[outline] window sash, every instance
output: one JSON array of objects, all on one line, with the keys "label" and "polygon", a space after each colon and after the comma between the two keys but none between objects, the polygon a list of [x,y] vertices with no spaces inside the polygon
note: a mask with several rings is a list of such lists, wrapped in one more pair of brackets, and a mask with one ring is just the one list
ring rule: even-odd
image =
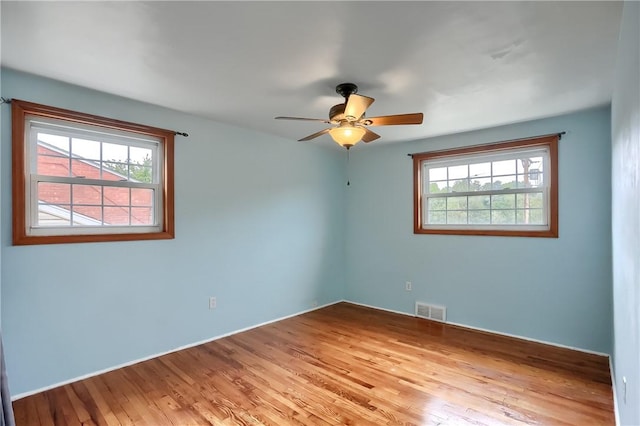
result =
[{"label": "window sash", "polygon": [[[70,139],[83,139],[94,140],[100,144],[100,159],[94,159],[78,158],[69,149],[68,158],[70,162],[74,160],[98,162],[101,169],[105,163],[110,163],[108,159],[103,158],[102,148],[104,143],[113,144],[129,147],[143,148],[151,150],[152,183],[160,183],[162,171],[161,165],[164,161],[160,147],[160,140],[155,138],[138,137],[124,131],[115,130],[107,132],[98,127],[78,124],[75,128],[59,120],[51,119],[44,120],[39,117],[27,116],[26,128],[28,129],[29,140],[26,153],[29,160],[28,174],[36,173],[38,164],[38,132],[60,136]],[[129,162],[120,164],[131,164],[131,158],[127,158]]]},{"label": "window sash", "polygon": [[[530,148],[517,148],[493,152],[459,155],[423,160],[421,164],[423,173],[422,214],[422,229],[479,229],[494,230],[507,229],[540,230],[548,230],[550,222],[549,211],[549,181],[548,177],[549,151],[548,147],[534,147]],[[528,210],[516,206],[512,209],[494,209],[491,205],[486,209],[469,209],[468,200],[465,209],[459,209],[429,210],[429,199],[457,197],[486,196],[491,200],[491,196],[513,194],[533,194],[536,193],[543,193],[542,214],[543,224],[524,224],[520,223],[506,224],[479,224],[469,223],[469,212],[489,211],[489,221],[492,221],[492,212],[500,210],[513,210],[515,215],[514,220],[517,220],[517,212]],[[450,182],[465,181],[469,183],[479,179],[488,179],[492,182],[497,178],[514,176],[518,185],[520,176],[525,176],[531,172],[518,172],[517,163],[521,158],[542,157],[542,167],[537,169],[541,177],[541,184],[534,187],[523,187],[469,191],[431,192],[431,182],[446,183],[449,189]],[[430,180],[430,169],[466,166],[468,170],[474,164],[492,163],[499,161],[516,161],[515,173],[495,173],[492,166],[489,175],[477,176],[470,176],[467,170],[467,177],[457,178],[450,178],[448,172],[445,180]],[[457,224],[430,223],[430,215],[432,211],[443,212],[447,218],[447,212],[458,211],[465,211],[467,223]]]},{"label": "window sash", "polygon": [[[547,188],[525,188],[518,190],[519,189],[508,190],[455,193],[434,194],[423,197],[422,215],[423,229],[470,229],[468,228],[489,230],[512,229],[537,230],[548,230],[550,221],[548,204],[549,192]],[[429,210],[429,200],[440,198],[453,198],[475,196],[488,196],[491,201],[491,195],[524,194],[537,194],[542,193],[543,203],[542,208],[518,207],[516,203],[513,208],[500,209],[491,207],[482,209],[475,209],[469,208],[469,204],[467,199],[466,208],[462,209]],[[469,213],[486,211],[489,212],[489,217],[492,221],[492,212],[501,211],[513,211],[517,219],[517,214],[520,210],[524,212],[528,210],[542,210],[542,216],[545,222],[541,224],[522,223],[506,224],[485,224],[469,223]],[[467,218],[467,224],[454,224],[429,223],[429,214],[433,212],[442,212],[446,213],[461,211],[466,212]]]},{"label": "window sash", "polygon": [[[72,177],[55,177],[43,175],[32,175],[29,179],[30,184],[29,201],[25,213],[28,225],[27,235],[64,235],[70,233],[86,234],[99,233],[119,233],[132,232],[136,233],[149,232],[158,232],[163,222],[163,213],[161,208],[162,198],[162,189],[160,184],[141,183],[124,181],[113,181]],[[75,225],[70,218],[70,225],[60,226],[43,226],[39,224],[40,202],[37,184],[42,183],[59,183],[73,185],[79,185],[136,189],[136,188],[153,190],[152,207],[153,223],[149,225],[130,224],[126,225],[116,225],[104,224],[104,214],[101,220],[102,224],[87,225]],[[73,217],[73,206],[88,206],[88,204],[76,203],[70,200],[70,207],[69,216]],[[104,211],[105,207],[116,207],[104,204],[104,196],[102,196],[100,204],[91,204],[91,206],[100,207]],[[127,208],[136,208],[137,206],[132,204],[131,197]]]},{"label": "window sash", "polygon": [[[467,177],[457,178],[449,178],[448,173],[446,180],[442,179],[430,181],[430,170],[447,167],[466,166],[468,168],[473,165],[480,164],[511,160],[516,161],[525,158],[542,157],[542,170],[536,168],[538,174],[542,176],[542,185],[538,185],[534,188],[549,187],[548,171],[549,169],[549,150],[546,148],[538,148],[536,149],[515,149],[499,154],[483,153],[475,155],[464,155],[464,161],[457,156],[446,158],[442,158],[423,160],[421,164],[423,168],[423,193],[431,195],[437,193],[430,193],[430,186],[431,182],[449,182],[465,180],[470,183],[474,180],[502,178],[513,176],[517,177],[532,173],[518,172],[517,166],[514,173],[494,173],[493,166],[489,175],[477,176],[470,176],[467,172]],[[490,190],[493,191],[504,191],[505,189]],[[525,187],[517,189],[524,189]]]}]

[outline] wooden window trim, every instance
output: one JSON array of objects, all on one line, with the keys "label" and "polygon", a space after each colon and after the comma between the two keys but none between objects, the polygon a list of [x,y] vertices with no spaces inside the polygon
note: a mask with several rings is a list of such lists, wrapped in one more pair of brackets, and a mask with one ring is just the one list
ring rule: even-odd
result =
[{"label": "wooden window trim", "polygon": [[[13,245],[25,245],[94,242],[173,239],[175,235],[174,212],[174,132],[167,130],[58,108],[14,99],[11,103],[12,107],[12,188]],[[27,139],[25,133],[25,121],[28,116],[37,116],[46,118],[63,120],[80,124],[103,127],[109,129],[126,131],[159,138],[162,142],[163,158],[163,171],[162,182],[163,198],[161,231],[146,233],[130,233],[40,236],[28,235],[26,227],[26,185],[28,181],[26,161],[26,149]]]},{"label": "wooden window trim", "polygon": [[[558,145],[559,135],[554,134],[540,137],[459,148],[413,154],[414,206],[414,234],[472,235],[497,236],[535,237],[558,238]],[[451,156],[484,152],[496,152],[515,148],[537,146],[547,146],[549,150],[550,167],[549,206],[549,229],[540,231],[530,230],[457,229],[443,229],[423,228],[422,217],[422,182],[421,169],[422,161]]]}]

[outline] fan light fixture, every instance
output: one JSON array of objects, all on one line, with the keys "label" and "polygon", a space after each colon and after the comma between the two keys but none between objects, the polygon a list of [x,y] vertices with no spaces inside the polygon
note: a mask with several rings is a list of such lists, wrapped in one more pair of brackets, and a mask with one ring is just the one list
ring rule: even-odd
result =
[{"label": "fan light fixture", "polygon": [[333,140],[338,144],[343,147],[349,148],[359,142],[367,131],[363,127],[355,126],[348,122],[340,123],[340,126],[332,128],[329,133]]},{"label": "fan light fixture", "polygon": [[365,143],[370,143],[381,137],[367,127],[372,126],[423,124],[423,113],[400,114],[374,117],[365,116],[366,109],[374,102],[373,98],[357,94],[358,88],[354,83],[341,83],[336,88],[336,93],[344,97],[345,101],[330,108],[328,119],[279,116],[274,119],[321,122],[335,126],[326,128],[298,140],[299,141],[308,141],[329,133],[332,139],[343,148],[349,149],[361,140]]}]

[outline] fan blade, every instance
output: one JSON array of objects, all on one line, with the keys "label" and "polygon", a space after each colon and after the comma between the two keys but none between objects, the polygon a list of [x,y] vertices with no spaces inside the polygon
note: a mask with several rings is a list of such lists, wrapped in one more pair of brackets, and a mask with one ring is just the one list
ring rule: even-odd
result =
[{"label": "fan blade", "polygon": [[423,120],[423,113],[413,113],[411,114],[406,114],[392,115],[376,117],[366,117],[363,121],[370,122],[371,126],[398,125],[422,124]]},{"label": "fan blade", "polygon": [[376,133],[371,131],[365,128],[366,132],[362,138],[362,141],[366,143],[368,143],[380,138],[380,135],[376,134]]},{"label": "fan blade", "polygon": [[325,119],[305,118],[296,117],[278,116],[279,117],[275,117],[275,119],[295,120],[302,121],[312,121],[321,122],[329,124],[331,122]]},{"label": "fan blade", "polygon": [[299,141],[307,141],[318,137],[329,132],[331,129],[332,128],[328,128],[326,129],[325,129],[315,133],[303,138],[298,140]]},{"label": "fan blade", "polygon": [[359,120],[365,112],[368,107],[376,100],[369,97],[353,94],[349,96],[345,107],[344,114],[345,117],[353,117],[354,120]]}]

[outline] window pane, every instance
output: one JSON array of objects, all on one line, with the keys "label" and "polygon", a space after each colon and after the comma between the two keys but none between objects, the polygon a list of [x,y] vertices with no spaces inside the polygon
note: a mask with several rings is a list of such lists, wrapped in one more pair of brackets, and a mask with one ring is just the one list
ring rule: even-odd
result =
[{"label": "window pane", "polygon": [[98,205],[93,206],[73,206],[73,226],[102,226],[102,208]]},{"label": "window pane", "polygon": [[128,146],[124,145],[109,143],[102,143],[102,159],[103,161],[124,163],[128,163],[129,161]]},{"label": "window pane", "polygon": [[131,206],[148,207],[153,206],[154,190],[145,188],[131,188]]},{"label": "window pane", "polygon": [[470,177],[474,178],[475,177],[487,177],[491,176],[491,163],[487,162],[486,163],[482,163],[470,164],[469,169]]},{"label": "window pane", "polygon": [[537,169],[541,167],[543,158],[539,156],[534,157],[524,157],[517,160],[517,174],[523,174],[526,168],[535,168]]},{"label": "window pane", "polygon": [[73,204],[76,205],[80,204],[87,205],[100,205],[102,202],[102,186],[86,185],[80,185],[74,184],[72,186]]},{"label": "window pane", "polygon": [[437,168],[430,168],[428,173],[429,181],[436,181],[447,180],[447,168],[445,167],[441,167]]},{"label": "window pane", "polygon": [[136,165],[132,164],[130,167],[130,180],[139,182],[152,183],[153,179],[152,178],[152,167],[146,166]]},{"label": "window pane", "polygon": [[37,197],[38,201],[48,204],[70,204],[71,200],[71,185],[58,183],[39,182],[37,192],[38,190]]},{"label": "window pane", "polygon": [[153,150],[149,148],[134,147],[130,147],[130,162],[131,164],[130,169],[131,179],[141,182],[151,183],[153,180],[152,172]]},{"label": "window pane", "polygon": [[491,195],[491,209],[511,209],[515,208],[515,194],[502,194],[498,195]]},{"label": "window pane", "polygon": [[500,225],[509,224],[515,224],[515,210],[493,210],[491,213],[491,218],[492,224]]},{"label": "window pane", "polygon": [[538,187],[543,185],[544,183],[544,177],[542,172],[538,169],[530,169],[529,173],[524,176],[528,176],[528,183],[527,187]]},{"label": "window pane", "polygon": [[493,182],[490,188],[490,190],[499,190],[504,189],[502,177],[496,177],[498,178],[493,178]]},{"label": "window pane", "polygon": [[473,183],[474,187],[478,187],[480,191],[488,191],[492,189],[491,178],[480,178],[478,179],[473,179]]},{"label": "window pane", "polygon": [[428,218],[428,223],[431,224],[446,224],[446,212],[442,211],[429,211]]},{"label": "window pane", "polygon": [[517,179],[516,188],[526,188],[530,187],[528,176],[528,173],[527,175],[519,174],[518,176],[517,174]]},{"label": "window pane", "polygon": [[102,180],[108,180],[117,181],[128,180],[128,163],[104,162],[102,169]]},{"label": "window pane", "polygon": [[38,156],[36,169],[39,174],[51,176],[69,176],[69,138],[67,137],[38,132],[37,135],[38,144],[37,149]]},{"label": "window pane", "polygon": [[520,209],[524,208],[528,208],[530,203],[530,194],[526,193],[528,194],[516,194],[516,207]]},{"label": "window pane", "polygon": [[65,204],[48,204],[40,202],[38,209],[38,217],[36,225],[43,227],[51,227],[70,226],[69,211],[70,213],[70,206]]},{"label": "window pane", "polygon": [[71,176],[78,177],[88,178],[93,179],[100,179],[100,171],[98,162],[76,159],[78,158],[74,158],[71,162]]},{"label": "window pane", "polygon": [[468,191],[477,191],[481,190],[481,185],[479,181],[477,180],[473,180],[469,182],[469,186]]},{"label": "window pane", "polygon": [[504,176],[498,179],[501,181],[501,189],[515,189],[516,187],[516,175],[510,175],[508,176]]},{"label": "window pane", "polygon": [[151,207],[135,207],[131,209],[131,225],[153,225],[153,212]]},{"label": "window pane", "polygon": [[130,213],[129,207],[108,207],[104,206],[104,225],[129,225]]},{"label": "window pane", "polygon": [[543,193],[527,193],[525,194],[517,194],[516,197],[517,203],[516,201],[517,208],[544,208],[543,201]]},{"label": "window pane", "polygon": [[133,163],[138,164],[151,165],[153,156],[153,150],[149,148],[137,147],[133,146],[129,148],[130,154],[130,161]]},{"label": "window pane", "polygon": [[468,166],[466,165],[461,165],[459,166],[455,166],[449,167],[449,174],[448,179],[450,180],[467,178],[468,176]]},{"label": "window pane", "polygon": [[546,224],[547,221],[544,214],[544,210],[542,209],[531,209],[530,212],[530,223],[533,224]]},{"label": "window pane", "polygon": [[104,205],[128,206],[130,204],[129,193],[129,188],[113,187],[104,187]]},{"label": "window pane", "polygon": [[516,174],[516,159],[512,160],[496,161],[492,163],[493,169],[493,176],[502,175],[512,175]]},{"label": "window pane", "polygon": [[473,210],[488,209],[490,208],[490,195],[485,195],[481,196],[468,196],[468,206],[469,210]]},{"label": "window pane", "polygon": [[544,202],[543,193],[541,192],[539,193],[535,193],[529,194],[529,206],[532,208],[544,208]]},{"label": "window pane", "polygon": [[530,222],[530,211],[529,209],[523,210],[517,210],[516,213],[516,222],[519,224],[529,224]]},{"label": "window pane", "polygon": [[37,139],[39,146],[42,143],[46,144],[50,146],[50,148],[56,148],[66,153],[70,152],[69,151],[69,139],[67,136],[63,136],[50,134],[43,132],[37,132]]},{"label": "window pane", "polygon": [[528,224],[539,225],[545,223],[543,216],[543,209],[527,209],[523,210],[517,210],[517,224]]},{"label": "window pane", "polygon": [[453,192],[467,192],[469,188],[467,179],[464,179],[460,180],[450,181],[450,191]]},{"label": "window pane", "polygon": [[85,139],[73,138],[71,142],[71,152],[74,157],[78,157],[84,159],[98,161],[101,159],[100,154],[100,142]]},{"label": "window pane", "polygon": [[535,169],[531,169],[528,173],[518,175],[518,188],[529,188],[542,186],[544,181],[543,175],[539,170]]},{"label": "window pane", "polygon": [[467,208],[467,197],[447,197],[447,210],[466,210]]},{"label": "window pane", "polygon": [[428,201],[428,209],[429,211],[442,210],[446,210],[446,200],[443,196],[438,198],[429,198]]},{"label": "window pane", "polygon": [[448,190],[447,181],[441,181],[437,182],[431,182],[429,185],[429,193],[444,193],[448,192]]},{"label": "window pane", "polygon": [[491,223],[491,215],[489,210],[469,210],[468,214],[469,222],[470,224],[487,225]]},{"label": "window pane", "polygon": [[448,211],[447,214],[447,224],[467,224],[467,212],[465,211]]},{"label": "window pane", "polygon": [[69,157],[63,153],[57,152],[42,146],[38,146],[37,167],[37,173],[42,175],[68,177],[69,175]]}]

